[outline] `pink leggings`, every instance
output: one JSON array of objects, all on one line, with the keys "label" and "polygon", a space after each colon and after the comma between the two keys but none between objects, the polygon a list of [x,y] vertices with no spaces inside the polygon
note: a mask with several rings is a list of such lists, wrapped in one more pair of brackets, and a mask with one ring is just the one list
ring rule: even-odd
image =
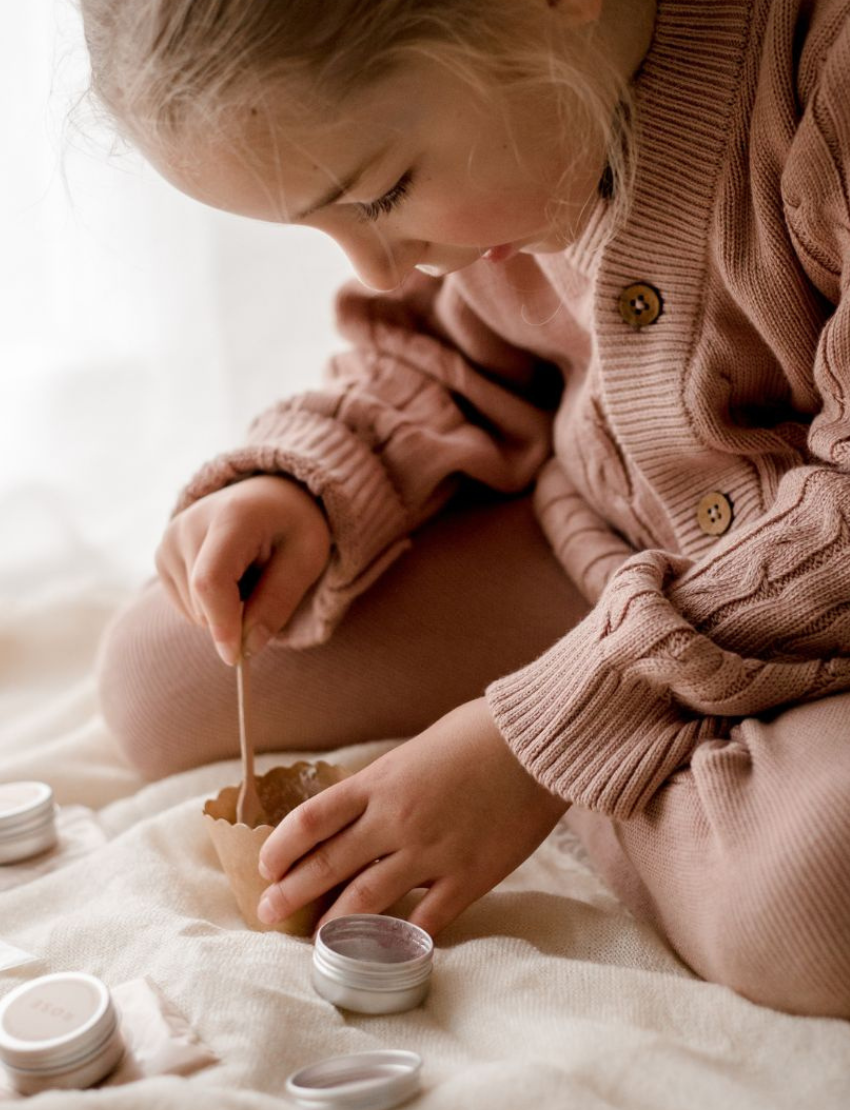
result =
[{"label": "pink leggings", "polygon": [[[672,776],[640,816],[620,823],[573,805],[567,816],[601,874],[633,913],[656,924],[680,956],[702,977],[728,986],[753,1001],[792,1013],[850,1018],[850,693],[793,708],[764,720],[745,719],[726,739],[698,746],[689,767]],[[538,655],[582,617],[588,607],[555,561],[526,500],[468,505],[420,531],[415,544],[350,611],[328,644],[302,651],[270,646],[252,664],[257,750],[326,750],[360,741],[414,735],[456,705],[481,695],[488,683]],[[152,583],[111,623],[98,659],[101,702],[108,725],[132,763],[151,779],[238,754],[234,672],[219,661],[206,633],[189,624],[171,607],[158,583]]]}]

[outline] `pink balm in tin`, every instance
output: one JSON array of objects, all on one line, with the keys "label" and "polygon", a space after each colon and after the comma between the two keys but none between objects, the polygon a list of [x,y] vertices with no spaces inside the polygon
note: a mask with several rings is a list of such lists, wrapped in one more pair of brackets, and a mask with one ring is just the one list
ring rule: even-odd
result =
[{"label": "pink balm in tin", "polygon": [[433,940],[424,930],[402,919],[381,915],[362,914],[341,917],[327,923],[319,929],[314,943],[312,981],[317,992],[336,1006],[364,1013],[393,1013],[411,1009],[423,1002],[429,987],[433,957]]}]

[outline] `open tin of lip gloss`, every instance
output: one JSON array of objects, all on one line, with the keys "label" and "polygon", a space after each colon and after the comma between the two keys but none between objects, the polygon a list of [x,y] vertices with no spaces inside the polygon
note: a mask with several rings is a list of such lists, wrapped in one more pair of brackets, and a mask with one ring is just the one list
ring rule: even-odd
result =
[{"label": "open tin of lip gloss", "polygon": [[433,941],[427,932],[405,920],[384,915],[362,914],[341,917],[328,922],[319,929],[314,942],[312,978],[314,987],[321,996],[339,1007],[363,1013],[393,1013],[412,1009],[423,1001],[429,988],[433,957]]}]

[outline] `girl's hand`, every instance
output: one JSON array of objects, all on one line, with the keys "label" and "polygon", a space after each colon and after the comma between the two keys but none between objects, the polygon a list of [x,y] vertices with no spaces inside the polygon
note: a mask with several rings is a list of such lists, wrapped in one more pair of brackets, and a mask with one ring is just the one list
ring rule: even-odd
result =
[{"label": "girl's hand", "polygon": [[[312,495],[294,481],[282,476],[264,475],[247,479],[203,497],[171,520],[156,554],[156,567],[171,599],[189,620],[209,628],[221,658],[228,664],[236,664],[242,648],[254,655],[284,626],[311,585],[317,580],[328,562],[331,544],[330,532],[322,510]],[[249,570],[260,575],[243,606],[239,583]]]},{"label": "girl's hand", "polygon": [[409,919],[435,935],[512,871],[544,840],[568,806],[536,782],[517,760],[501,736],[483,698],[463,705],[414,738],[383,756],[359,772],[301,804],[285,818],[264,844],[260,859],[260,872],[272,883],[261,899],[260,918],[269,924],[282,919],[339,884],[347,884],[320,923],[350,913],[380,913],[414,888],[430,888]]}]

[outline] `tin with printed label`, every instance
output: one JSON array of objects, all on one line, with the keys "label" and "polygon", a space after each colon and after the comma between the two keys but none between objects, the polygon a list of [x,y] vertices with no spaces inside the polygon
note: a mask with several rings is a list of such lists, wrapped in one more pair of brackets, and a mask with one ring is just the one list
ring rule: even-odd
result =
[{"label": "tin with printed label", "polygon": [[55,1088],[87,1088],[105,1078],[119,1063],[125,1048],[117,1014],[108,986],[94,976],[76,972],[61,972],[40,977],[15,988],[0,1002],[0,1058],[7,1071],[11,1084],[18,1093],[28,1095]]}]

